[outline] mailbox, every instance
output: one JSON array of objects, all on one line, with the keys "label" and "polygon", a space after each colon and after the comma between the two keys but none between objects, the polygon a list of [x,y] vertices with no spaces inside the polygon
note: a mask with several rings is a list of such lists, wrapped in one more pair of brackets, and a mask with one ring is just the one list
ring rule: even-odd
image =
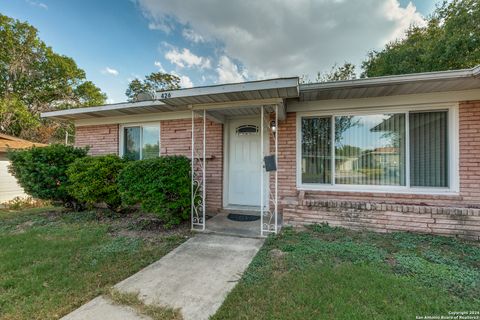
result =
[{"label": "mailbox", "polygon": [[276,160],[275,155],[269,155],[264,157],[264,166],[266,171],[268,172],[272,171],[276,171],[277,169],[276,164]]}]

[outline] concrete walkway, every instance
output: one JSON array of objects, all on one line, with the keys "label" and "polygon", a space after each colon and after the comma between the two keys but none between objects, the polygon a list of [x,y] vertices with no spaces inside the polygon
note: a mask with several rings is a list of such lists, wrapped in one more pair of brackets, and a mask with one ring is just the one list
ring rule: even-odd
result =
[{"label": "concrete walkway", "polygon": [[[172,307],[180,309],[185,320],[194,319],[208,319],[220,307],[229,291],[233,288],[263,243],[263,239],[243,238],[210,234],[197,234],[162,258],[134,275],[117,284],[115,288],[122,292],[133,292],[139,294],[139,298],[147,304],[153,304]],[[106,320],[127,319],[150,319],[137,314],[130,308],[113,304],[103,297],[98,297],[63,318],[71,320],[102,319]]]}]

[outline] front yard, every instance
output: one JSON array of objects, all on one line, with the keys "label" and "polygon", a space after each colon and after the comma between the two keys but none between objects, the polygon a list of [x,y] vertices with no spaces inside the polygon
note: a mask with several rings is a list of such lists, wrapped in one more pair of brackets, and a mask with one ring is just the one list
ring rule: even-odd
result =
[{"label": "front yard", "polygon": [[[300,232],[285,227],[279,236],[268,238],[242,278],[212,319],[413,319],[417,316],[439,316],[454,311],[480,311],[480,243],[466,242],[452,238],[404,233],[384,234],[354,231],[317,225]],[[0,211],[0,319],[46,319],[59,318],[100,294],[107,292],[111,286],[161,257],[184,241],[190,234],[186,224],[167,232],[153,219],[132,214],[112,216],[107,211],[67,212],[57,208],[43,208],[20,211]]]},{"label": "front yard", "polygon": [[153,219],[132,215],[111,217],[107,211],[65,212],[57,208],[44,208],[19,211],[0,211],[0,319],[52,319],[60,317],[107,290],[113,285],[160,258],[184,241],[189,235],[188,226],[184,225],[171,231],[165,231]]},{"label": "front yard", "polygon": [[[286,229],[278,236],[267,240],[264,246],[254,259],[240,282],[229,295],[213,319],[414,319],[418,316],[439,316],[458,311],[480,311],[480,243],[465,242],[450,238],[405,233],[381,234],[353,231],[316,225],[302,232]],[[478,312],[475,319],[480,318]]]}]

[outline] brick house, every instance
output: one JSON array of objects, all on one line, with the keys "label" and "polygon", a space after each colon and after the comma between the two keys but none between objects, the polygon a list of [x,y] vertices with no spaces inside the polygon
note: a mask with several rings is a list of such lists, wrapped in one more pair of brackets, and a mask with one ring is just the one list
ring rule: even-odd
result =
[{"label": "brick house", "polygon": [[298,225],[322,222],[357,229],[367,229],[383,232],[402,230],[457,236],[479,240],[480,234],[480,66],[472,69],[404,75],[299,85],[298,78],[286,78],[183,89],[157,93],[152,100],[50,112],[41,116],[76,122],[76,146],[90,146],[91,155],[114,154],[140,159],[156,156],[180,154],[193,159],[192,190],[206,200],[197,208],[192,208],[192,228],[203,230],[209,226],[204,214],[213,215],[230,210],[250,210],[260,212],[259,233],[277,232],[281,224]]}]

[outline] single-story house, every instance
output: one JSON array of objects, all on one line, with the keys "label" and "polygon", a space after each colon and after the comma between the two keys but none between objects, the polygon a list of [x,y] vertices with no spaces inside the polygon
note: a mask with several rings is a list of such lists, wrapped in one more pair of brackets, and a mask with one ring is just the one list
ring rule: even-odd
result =
[{"label": "single-story house", "polygon": [[8,149],[22,149],[29,148],[33,146],[47,146],[44,144],[36,143],[15,137],[8,135],[0,133],[0,203],[4,202],[9,201],[17,197],[25,197],[27,196],[22,188],[18,185],[17,181],[8,171],[8,167],[10,163],[7,157]]},{"label": "single-story house", "polygon": [[280,224],[297,225],[326,222],[331,225],[388,232],[400,230],[459,236],[478,240],[480,235],[480,66],[471,69],[413,74],[319,83],[300,84],[297,77],[198,87],[160,92],[148,100],[50,112],[41,115],[53,119],[74,121],[76,128],[76,146],[89,146],[92,155],[115,154],[141,159],[154,156],[180,154],[193,158],[192,190],[205,199],[200,206],[192,208],[192,228],[205,230],[205,212],[209,215],[235,209],[261,211],[259,234],[264,235],[278,231]]}]

